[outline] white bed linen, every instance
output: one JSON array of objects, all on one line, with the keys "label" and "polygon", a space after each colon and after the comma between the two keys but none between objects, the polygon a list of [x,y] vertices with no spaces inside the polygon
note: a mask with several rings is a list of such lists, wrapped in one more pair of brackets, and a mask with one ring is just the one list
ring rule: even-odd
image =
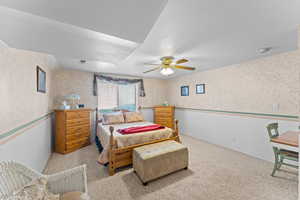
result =
[{"label": "white bed linen", "polygon": [[141,122],[127,123],[108,125],[104,125],[100,123],[98,123],[97,130],[97,135],[103,147],[103,150],[99,157],[98,162],[102,164],[104,164],[108,162],[108,153],[110,142],[110,134],[109,127],[112,126],[114,127],[114,133],[113,131],[114,139],[114,146],[115,148],[119,148],[152,141],[155,140],[168,138],[172,136],[172,129],[165,127],[167,128],[157,130],[144,132],[125,135],[123,135],[117,132],[118,129],[122,129],[132,127],[145,126],[149,125],[153,125],[153,123],[145,121]]}]

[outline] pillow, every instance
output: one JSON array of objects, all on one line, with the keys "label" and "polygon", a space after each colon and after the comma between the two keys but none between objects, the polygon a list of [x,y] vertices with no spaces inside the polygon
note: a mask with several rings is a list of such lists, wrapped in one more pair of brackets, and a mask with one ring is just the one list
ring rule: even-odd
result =
[{"label": "pillow", "polygon": [[131,122],[135,122],[144,121],[144,119],[141,113],[135,112],[125,112],[124,115],[125,121],[126,123]]},{"label": "pillow", "polygon": [[104,113],[98,110],[98,115],[97,113],[98,117],[98,123],[100,123],[104,122],[104,115],[118,115],[123,113],[120,111],[116,111],[112,112]]},{"label": "pillow", "polygon": [[26,200],[60,200],[59,195],[55,195],[49,192],[46,187],[47,181],[45,178],[40,178],[33,181],[29,184],[25,186],[20,190],[14,193],[10,199],[15,199],[15,200],[19,199]]},{"label": "pillow", "polygon": [[104,119],[103,123],[104,125],[115,124],[124,123],[124,117],[122,112],[119,112],[117,113],[103,114],[103,119]]}]

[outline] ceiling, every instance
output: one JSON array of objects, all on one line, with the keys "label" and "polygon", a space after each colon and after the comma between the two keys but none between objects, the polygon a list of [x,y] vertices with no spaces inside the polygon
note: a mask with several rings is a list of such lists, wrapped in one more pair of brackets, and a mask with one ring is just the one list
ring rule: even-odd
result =
[{"label": "ceiling", "polygon": [[[300,0],[289,0],[288,4],[281,0],[231,0],[227,1],[211,0],[153,0],[149,1],[143,0],[128,0],[124,1],[110,0],[94,0],[89,2],[77,0],[54,1],[46,0],[29,0],[25,1],[11,0],[0,0],[0,39],[11,47],[42,52],[54,55],[62,67],[90,71],[162,78],[170,78],[192,72],[177,69],[175,75],[164,77],[157,72],[143,74],[142,72],[152,68],[154,66],[147,66],[143,63],[159,63],[159,57],[172,55],[176,58],[186,58],[190,60],[186,65],[196,67],[198,71],[211,69],[292,50],[297,49],[297,31],[300,20]],[[273,46],[273,51],[263,55],[259,53],[258,48]],[[86,59],[88,63],[80,64],[79,59]]]},{"label": "ceiling", "polygon": [[4,41],[8,46],[16,48],[42,52],[54,55],[59,58],[62,58],[68,60],[73,58],[92,60],[101,60],[102,62],[117,63],[123,60],[136,48],[138,44],[133,42],[85,29],[76,26],[70,25],[55,21],[18,11],[1,7],[0,8],[0,26],[2,31],[0,31],[0,39]]},{"label": "ceiling", "polygon": [[103,33],[139,43],[143,42],[143,41],[154,24],[167,1],[168,0],[153,0],[149,1],[143,0],[91,0],[87,1],[79,0],[65,0],[61,1],[57,0],[28,0],[24,1],[16,0],[0,0],[0,5],[39,16],[59,21],[65,23]]}]

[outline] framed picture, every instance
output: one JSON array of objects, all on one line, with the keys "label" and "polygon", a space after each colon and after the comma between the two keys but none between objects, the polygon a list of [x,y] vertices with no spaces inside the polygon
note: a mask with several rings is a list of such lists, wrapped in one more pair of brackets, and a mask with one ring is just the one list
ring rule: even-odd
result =
[{"label": "framed picture", "polygon": [[46,72],[43,70],[42,70],[38,65],[36,69],[37,73],[37,91],[39,92],[46,93]]},{"label": "framed picture", "polygon": [[189,86],[181,86],[181,96],[189,96]]},{"label": "framed picture", "polygon": [[196,94],[205,94],[205,84],[197,84],[196,87]]}]

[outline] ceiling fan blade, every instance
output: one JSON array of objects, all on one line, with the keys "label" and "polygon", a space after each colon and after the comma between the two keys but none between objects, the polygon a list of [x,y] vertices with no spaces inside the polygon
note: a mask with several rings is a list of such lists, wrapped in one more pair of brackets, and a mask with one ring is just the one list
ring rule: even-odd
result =
[{"label": "ceiling fan blade", "polygon": [[179,64],[188,62],[188,60],[186,59],[180,59],[176,61],[176,64]]},{"label": "ceiling fan blade", "polygon": [[142,73],[147,73],[160,69],[160,67],[155,67],[157,68],[154,68],[144,72]]},{"label": "ceiling fan blade", "polygon": [[194,67],[190,67],[178,65],[174,65],[173,67],[179,69],[191,70],[195,70],[195,68]]},{"label": "ceiling fan blade", "polygon": [[144,63],[144,65],[154,65],[157,66],[162,64],[160,64],[148,63]]}]

